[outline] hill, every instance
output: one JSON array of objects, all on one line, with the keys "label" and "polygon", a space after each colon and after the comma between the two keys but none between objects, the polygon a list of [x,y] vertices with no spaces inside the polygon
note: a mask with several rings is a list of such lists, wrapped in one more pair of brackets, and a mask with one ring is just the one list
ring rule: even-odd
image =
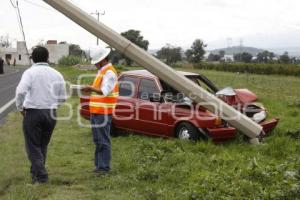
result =
[{"label": "hill", "polygon": [[300,47],[284,47],[280,48],[273,48],[268,50],[271,51],[278,55],[282,55],[284,52],[288,52],[289,56],[296,57],[300,57]]},{"label": "hill", "polygon": [[219,53],[219,51],[224,50],[226,55],[231,55],[243,52],[247,52],[253,55],[254,56],[258,54],[260,52],[264,51],[264,49],[255,48],[255,47],[238,46],[232,46],[234,47],[223,48],[211,50],[208,50],[208,52],[213,53]]}]

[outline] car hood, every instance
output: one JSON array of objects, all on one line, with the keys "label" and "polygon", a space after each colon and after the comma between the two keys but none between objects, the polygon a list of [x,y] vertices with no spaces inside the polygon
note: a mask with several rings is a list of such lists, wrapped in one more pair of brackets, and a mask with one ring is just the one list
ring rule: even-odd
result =
[{"label": "car hood", "polygon": [[254,93],[247,89],[234,89],[230,87],[227,87],[217,92],[216,94],[218,97],[226,102],[231,105],[242,104],[246,104],[254,102],[257,100],[257,96]]},{"label": "car hood", "polygon": [[258,99],[257,98],[256,94],[255,94],[249,90],[247,89],[234,89],[234,90],[236,93],[236,100],[243,104],[248,103],[254,102]]}]

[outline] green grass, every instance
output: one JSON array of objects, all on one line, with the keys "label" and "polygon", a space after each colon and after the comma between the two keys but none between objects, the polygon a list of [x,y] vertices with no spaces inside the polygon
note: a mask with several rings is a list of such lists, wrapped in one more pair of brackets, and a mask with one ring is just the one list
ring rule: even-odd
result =
[{"label": "green grass", "polygon": [[[299,91],[300,79],[293,77],[247,75],[209,71],[201,71],[220,87],[231,86],[242,88],[246,87],[255,92],[268,109],[271,116],[277,116],[281,118],[280,124],[274,133],[264,141],[262,145],[252,146],[243,142],[240,137],[233,141],[223,145],[215,145],[211,143],[181,141],[174,139],[164,139],[139,136],[124,136],[113,138],[113,147],[112,172],[108,175],[99,177],[89,172],[93,169],[93,154],[94,146],[92,142],[91,131],[87,128],[79,128],[77,124],[77,114],[69,121],[59,121],[49,147],[47,166],[50,177],[50,183],[46,185],[31,185],[29,176],[28,163],[24,149],[24,141],[21,126],[22,117],[17,113],[10,113],[6,123],[0,129],[0,153],[1,157],[0,168],[0,199],[116,199],[229,199],[300,199],[300,150],[299,131],[287,132],[291,129],[299,129],[300,96]],[[68,80],[75,82],[80,72],[69,68],[58,68]],[[68,111],[66,107],[62,107],[59,111],[59,115],[65,115]],[[69,101],[75,108],[79,101],[73,97]]]}]

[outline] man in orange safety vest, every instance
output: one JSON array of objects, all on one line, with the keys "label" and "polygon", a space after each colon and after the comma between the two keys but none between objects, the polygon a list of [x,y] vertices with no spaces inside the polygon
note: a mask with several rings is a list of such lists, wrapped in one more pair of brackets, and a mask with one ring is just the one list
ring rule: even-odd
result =
[{"label": "man in orange safety vest", "polygon": [[103,48],[97,50],[92,57],[92,63],[98,68],[98,72],[91,86],[86,86],[82,88],[83,91],[90,93],[89,110],[90,108],[90,119],[92,127],[93,139],[96,147],[95,150],[95,168],[92,172],[99,173],[105,173],[110,171],[111,149],[111,145],[110,132],[112,117],[117,102],[117,98],[119,93],[119,89],[117,81],[117,73],[113,65],[109,61],[108,57],[111,50],[108,48]]}]

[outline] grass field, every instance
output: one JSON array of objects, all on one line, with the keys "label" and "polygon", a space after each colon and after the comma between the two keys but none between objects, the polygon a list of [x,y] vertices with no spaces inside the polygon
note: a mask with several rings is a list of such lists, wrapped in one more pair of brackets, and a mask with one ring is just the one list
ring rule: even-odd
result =
[{"label": "grass field", "polygon": [[[244,143],[240,136],[234,141],[222,145],[200,142],[195,143],[169,139],[152,138],[141,136],[124,136],[113,138],[113,149],[112,172],[108,175],[99,177],[89,172],[93,169],[93,147],[90,129],[78,127],[75,114],[72,120],[58,122],[49,149],[47,164],[50,176],[50,183],[46,185],[31,185],[28,169],[29,164],[24,149],[24,141],[21,128],[22,117],[17,113],[10,113],[4,126],[0,127],[0,199],[79,199],[173,199],[238,199],[300,199],[300,89],[300,79],[295,77],[267,76],[238,74],[210,71],[200,71],[216,83],[219,87],[232,86],[236,88],[247,88],[255,92],[268,109],[270,117],[277,116],[282,120],[271,136],[265,139],[262,145],[254,146]],[[80,72],[74,69],[58,68],[70,82],[76,82],[76,78]],[[78,99],[74,98],[68,100],[75,108],[78,104]],[[59,112],[61,116],[68,112],[67,107],[62,107]]]}]

